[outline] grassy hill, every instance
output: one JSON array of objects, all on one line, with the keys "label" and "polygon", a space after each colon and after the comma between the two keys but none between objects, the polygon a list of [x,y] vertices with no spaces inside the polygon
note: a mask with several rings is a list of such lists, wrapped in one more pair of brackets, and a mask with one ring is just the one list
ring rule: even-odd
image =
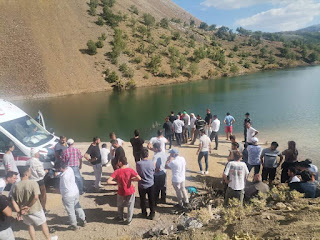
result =
[{"label": "grassy hill", "polygon": [[256,71],[317,63],[318,50],[312,47],[267,40],[256,34],[236,34],[224,27],[216,29],[214,25],[208,26],[192,16],[169,0],[128,0],[78,1],[74,0],[66,1],[59,0],[45,1],[28,0],[30,1],[0,1],[0,20],[2,24],[0,29],[0,96],[5,97],[26,97],[53,96],[85,92],[102,91],[114,88],[120,90],[137,87],[224,76],[243,74]]}]

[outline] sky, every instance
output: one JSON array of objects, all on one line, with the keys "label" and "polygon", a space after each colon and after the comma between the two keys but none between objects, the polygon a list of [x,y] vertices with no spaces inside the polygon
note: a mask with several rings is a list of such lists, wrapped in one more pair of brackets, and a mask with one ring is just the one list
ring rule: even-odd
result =
[{"label": "sky", "polygon": [[320,0],[172,0],[177,4],[199,19],[209,24],[215,24],[218,26],[226,26],[235,30],[237,27],[242,26],[243,28],[255,31],[259,30],[267,32],[292,31],[320,23]]}]

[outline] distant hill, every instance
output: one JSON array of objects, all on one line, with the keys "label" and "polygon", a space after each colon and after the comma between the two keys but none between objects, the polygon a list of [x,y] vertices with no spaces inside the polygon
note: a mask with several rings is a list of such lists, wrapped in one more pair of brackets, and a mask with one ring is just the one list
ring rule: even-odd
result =
[{"label": "distant hill", "polygon": [[316,24],[318,25],[314,25],[301,29],[294,31],[298,33],[314,32],[320,32],[320,24]]},{"label": "distant hill", "polygon": [[[25,1],[0,1],[0,97],[42,97],[108,90],[112,88],[120,89],[162,84],[200,79],[242,74],[270,69],[298,66],[316,62],[317,58],[307,57],[315,50],[309,49],[302,50],[298,45],[287,47],[275,39],[265,39],[258,35],[250,35],[237,34],[225,27],[217,29],[215,25],[208,26],[169,0],[93,0],[83,1],[77,0]],[[98,48],[91,53],[89,47]]]}]

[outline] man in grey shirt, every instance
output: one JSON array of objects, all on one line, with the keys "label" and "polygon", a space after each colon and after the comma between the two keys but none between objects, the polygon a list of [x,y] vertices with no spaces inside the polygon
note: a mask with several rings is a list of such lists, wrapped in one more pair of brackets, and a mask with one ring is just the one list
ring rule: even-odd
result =
[{"label": "man in grey shirt", "polygon": [[[155,193],[155,204],[162,203],[166,203],[166,171],[165,166],[167,159],[167,158],[166,154],[162,151],[161,152],[161,147],[159,143],[155,143],[153,146],[153,149],[155,153],[152,162],[154,163],[155,167],[154,179]],[[161,199],[159,202],[159,196],[161,190]]]},{"label": "man in grey shirt", "polygon": [[66,142],[66,137],[64,136],[60,136],[60,138],[59,142],[55,145],[54,149],[55,153],[55,164],[56,164],[61,161],[63,160],[63,153],[68,147],[67,143]]},{"label": "man in grey shirt", "polygon": [[[263,149],[263,150],[260,157],[262,165],[263,165],[262,176],[262,180],[265,181],[269,178],[269,185],[271,185],[275,178],[276,174],[276,170],[278,166],[280,166],[281,163],[283,159],[283,157],[280,151],[277,150],[278,144],[277,142],[272,142],[270,148],[267,148]],[[277,159],[278,155],[280,157],[280,161],[278,164]]]},{"label": "man in grey shirt", "polygon": [[[144,147],[141,154],[142,156],[142,160],[136,163],[136,169],[142,180],[138,182],[138,188],[140,199],[140,205],[142,212],[142,217],[147,217],[152,220],[154,219],[155,215],[154,186],[154,176],[155,168],[154,164],[151,160],[147,160],[149,156],[148,149]],[[146,195],[148,195],[148,199],[150,211],[149,217],[147,214],[146,205]]]}]

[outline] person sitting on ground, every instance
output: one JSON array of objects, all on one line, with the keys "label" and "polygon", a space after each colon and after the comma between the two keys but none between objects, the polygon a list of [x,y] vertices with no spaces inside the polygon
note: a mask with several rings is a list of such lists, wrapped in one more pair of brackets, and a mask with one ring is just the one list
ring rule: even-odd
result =
[{"label": "person sitting on ground", "polygon": [[44,170],[44,168],[42,162],[39,161],[40,155],[39,150],[32,148],[31,151],[30,167],[31,172],[30,179],[35,181],[38,183],[40,190],[40,197],[39,195],[40,202],[45,213],[47,212],[46,207],[47,196],[46,192],[46,188],[44,180],[45,175],[47,174],[48,170]]},{"label": "person sitting on ground", "polygon": [[[159,143],[155,143],[153,146],[154,154],[153,160],[152,160],[155,166],[154,180],[155,190],[155,204],[161,203],[165,204],[166,202],[166,171],[165,166],[167,159],[167,157],[165,153],[161,151],[161,148]],[[161,198],[159,201],[159,195],[161,191]]]},{"label": "person sitting on ground", "polygon": [[314,177],[316,177],[308,170],[303,170],[300,175],[302,180],[301,182],[297,182],[291,183],[289,184],[290,190],[296,190],[301,193],[304,193],[304,197],[307,198],[315,198],[316,196],[316,190],[317,190]]},{"label": "person sitting on ground", "polygon": [[141,160],[141,155],[143,147],[144,141],[145,140],[140,137],[140,133],[139,130],[136,129],[134,132],[134,137],[130,139],[130,142],[132,146],[133,150],[133,155],[136,163],[137,162]]},{"label": "person sitting on ground", "polygon": [[128,207],[127,214],[127,219],[125,223],[130,226],[132,220],[135,201],[135,188],[132,182],[135,181],[140,181],[141,179],[137,172],[127,166],[128,164],[126,156],[122,156],[118,162],[118,168],[113,172],[111,176],[107,181],[107,184],[118,185],[117,199],[118,215],[115,219],[120,222],[124,222],[124,207]]},{"label": "person sitting on ground", "polygon": [[254,174],[258,174],[260,172],[261,164],[261,160],[260,158],[262,149],[261,146],[258,145],[258,138],[255,137],[251,139],[252,143],[252,145],[250,145],[247,147],[248,155],[248,167],[249,173],[253,167],[254,169]]},{"label": "person sitting on ground", "polygon": [[101,162],[102,166],[107,166],[108,162],[109,164],[110,155],[110,151],[107,147],[107,144],[105,143],[103,143],[100,150],[101,158]]},{"label": "person sitting on ground", "polygon": [[[210,139],[205,133],[204,129],[203,128],[200,132],[201,136],[199,140],[200,140],[199,146],[196,154],[198,155],[198,162],[200,170],[198,173],[201,174],[209,174],[208,169],[209,162],[208,164],[209,153],[211,153],[211,143]],[[202,164],[201,162],[203,157],[205,158],[205,163],[206,167],[205,168],[205,172],[203,171]]]},{"label": "person sitting on ground", "polygon": [[[15,184],[18,178],[19,173],[11,171],[8,171],[5,177],[6,178],[0,178],[0,195],[2,195],[4,190],[5,190],[6,187],[9,183],[12,187]],[[10,195],[9,197],[11,197]]]},{"label": "person sitting on ground", "polygon": [[165,167],[172,170],[172,184],[176,192],[176,194],[178,199],[178,203],[174,206],[178,208],[188,207],[189,205],[189,200],[187,192],[185,186],[185,178],[186,166],[186,162],[184,157],[178,155],[179,151],[176,149],[170,149],[169,152],[170,156],[169,156]]},{"label": "person sitting on ground", "polygon": [[287,182],[292,183],[297,182],[301,182],[301,178],[300,180],[299,176],[297,176],[297,169],[294,167],[290,167],[288,170],[289,181]]},{"label": "person sitting on ground", "polygon": [[152,137],[149,142],[148,145],[148,149],[153,150],[153,149],[152,145],[157,142],[160,143],[161,149],[164,153],[165,151],[165,144],[169,142],[168,141],[163,135],[163,131],[162,130],[158,130],[157,133],[157,137]]},{"label": "person sitting on ground", "polygon": [[310,159],[306,159],[305,161],[309,166],[308,170],[312,172],[315,176],[315,180],[317,181],[319,180],[319,176],[318,167],[316,165],[312,164],[312,160]]},{"label": "person sitting on ground", "polygon": [[[263,150],[260,157],[262,165],[263,165],[262,174],[262,180],[267,182],[268,178],[270,187],[275,179],[277,169],[280,165],[283,159],[283,157],[280,152],[280,151],[277,150],[278,144],[277,142],[272,142],[270,147],[268,148],[263,149]],[[277,157],[281,158],[280,159],[279,164],[277,161]]]},{"label": "person sitting on ground", "polygon": [[266,183],[262,182],[262,176],[259,174],[255,174],[253,178],[253,182],[251,183],[247,183],[246,187],[245,188],[245,200],[247,201],[254,197],[258,195],[259,192],[264,193],[266,193],[270,191],[269,187]]},{"label": "person sitting on ground", "polygon": [[223,176],[223,180],[228,186],[226,190],[224,203],[224,207],[229,205],[229,199],[234,198],[240,199],[239,200],[242,206],[243,203],[245,183],[247,178],[249,174],[248,168],[244,162],[240,162],[241,157],[238,157],[238,160],[228,162],[224,171]]},{"label": "person sitting on ground", "polygon": [[59,162],[61,163],[57,165],[57,169],[61,172],[59,176],[60,178],[60,185],[59,187],[62,198],[62,202],[67,212],[69,219],[70,224],[69,229],[74,231],[78,229],[77,224],[78,226],[77,217],[80,219],[79,225],[83,227],[86,225],[86,217],[84,212],[80,205],[79,198],[79,190],[75,180],[74,170],[64,162]]},{"label": "person sitting on ground", "polygon": [[[141,154],[142,160],[136,163],[136,168],[137,172],[141,178],[141,181],[138,182],[138,188],[140,199],[140,204],[142,217],[147,218],[147,217],[151,220],[153,220],[155,216],[155,199],[154,189],[155,191],[154,181],[155,165],[152,161],[148,159],[149,157],[149,153],[147,148],[143,148]],[[150,210],[149,217],[147,214],[146,199],[146,194],[148,197],[148,201]]]},{"label": "person sitting on ground", "polygon": [[39,199],[40,191],[39,186],[37,182],[29,179],[31,174],[30,167],[20,167],[20,171],[21,181],[13,186],[12,193],[12,204],[15,210],[18,214],[18,219],[22,219],[25,224],[29,226],[29,233],[32,240],[36,239],[35,231],[35,227],[41,226],[43,233],[47,240],[56,240],[59,238],[56,236],[50,237],[49,230],[47,225],[46,218]]}]

